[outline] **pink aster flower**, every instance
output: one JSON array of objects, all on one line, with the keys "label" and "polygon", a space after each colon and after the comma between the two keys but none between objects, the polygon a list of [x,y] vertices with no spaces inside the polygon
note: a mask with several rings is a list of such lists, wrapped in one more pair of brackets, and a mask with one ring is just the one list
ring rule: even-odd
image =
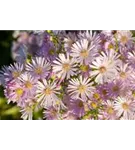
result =
[{"label": "pink aster flower", "polygon": [[26,67],[26,71],[30,72],[31,75],[38,79],[43,79],[47,77],[51,68],[51,67],[50,63],[45,60],[45,58],[41,57],[36,57],[32,59],[32,62],[27,64]]},{"label": "pink aster flower", "polygon": [[120,43],[122,45],[128,44],[129,47],[133,42],[135,39],[133,36],[132,38],[132,32],[128,30],[120,30],[116,32],[118,33],[116,35],[117,39]]},{"label": "pink aster flower", "polygon": [[15,102],[20,106],[24,106],[25,101],[24,97],[25,93],[24,85],[19,81],[15,82],[17,81],[13,80],[7,84],[5,90],[4,91],[5,95],[8,100],[8,104],[9,103],[12,101],[14,104]]},{"label": "pink aster flower", "polygon": [[123,115],[124,119],[126,119],[131,115],[134,113],[135,109],[135,101],[131,98],[122,97],[118,97],[115,101],[114,107],[115,111],[117,111],[116,115],[119,117],[122,117]]},{"label": "pink aster flower", "polygon": [[90,65],[90,68],[92,68],[91,75],[93,77],[95,77],[95,82],[98,83],[102,83],[100,84],[111,81],[115,78],[116,74],[117,76],[117,71],[118,65],[120,62],[121,61],[117,58],[119,57],[115,51],[111,50],[107,53],[101,52],[101,55],[99,57],[95,58],[95,59],[92,63],[92,65]]},{"label": "pink aster flower", "polygon": [[106,100],[108,101],[104,102],[104,110],[99,113],[102,114],[104,117],[105,118],[108,120],[115,120],[119,118],[116,116],[116,111],[114,109],[114,101]]},{"label": "pink aster flower", "polygon": [[60,92],[60,86],[57,86],[56,82],[51,82],[50,80],[48,81],[45,79],[41,80],[43,81],[38,81],[36,95],[37,101],[41,103],[41,106],[45,107],[54,106],[55,106],[57,102],[59,99],[57,95],[61,94],[60,93],[59,90]]},{"label": "pink aster flower", "polygon": [[93,43],[88,43],[90,42],[86,39],[82,39],[84,40],[77,41],[77,42],[73,44],[70,55],[74,58],[75,58],[77,63],[88,65],[93,59],[96,54],[97,54],[97,50],[93,48],[95,48],[95,44],[94,46]]},{"label": "pink aster flower", "polygon": [[126,84],[125,85],[129,84],[131,79],[131,76],[133,72],[133,70],[129,65],[125,63],[121,63],[118,68],[118,72],[117,77],[119,80],[124,81],[122,82]]},{"label": "pink aster flower", "polygon": [[21,81],[21,82],[24,87],[25,93],[26,98],[29,99],[27,98],[31,97],[35,96],[35,92],[37,88],[37,81],[39,81],[35,78],[33,77],[35,76],[31,76],[31,74],[27,72],[23,73],[19,78],[18,77],[19,81]]},{"label": "pink aster flower", "polygon": [[32,120],[33,114],[33,112],[32,107],[28,106],[27,107],[21,108],[20,113],[21,111],[22,116],[20,117],[24,120],[28,120],[26,119],[31,120]]},{"label": "pink aster flower", "polygon": [[93,81],[92,83],[90,78],[83,78],[82,76],[78,76],[80,77],[76,79],[71,79],[69,82],[68,88],[67,88],[69,95],[70,93],[71,98],[76,99],[82,99],[82,101],[86,101],[89,96],[90,98],[90,94],[91,95],[94,88],[93,86],[92,88]]},{"label": "pink aster flower", "polygon": [[62,80],[66,78],[69,79],[71,76],[76,75],[77,70],[76,66],[78,65],[76,64],[75,63],[75,59],[69,57],[69,54],[66,55],[66,56],[63,54],[59,54],[59,56],[60,57],[56,58],[57,59],[53,61],[53,71],[56,75],[57,76]]}]

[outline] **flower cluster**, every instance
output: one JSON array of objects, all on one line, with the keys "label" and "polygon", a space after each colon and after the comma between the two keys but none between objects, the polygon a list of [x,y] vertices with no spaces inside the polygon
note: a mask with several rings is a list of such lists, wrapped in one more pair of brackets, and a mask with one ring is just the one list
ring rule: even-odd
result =
[{"label": "flower cluster", "polygon": [[121,30],[113,31],[105,30],[107,31],[28,31],[16,31],[14,34],[15,40],[12,47],[12,55],[15,61],[15,63],[8,66],[3,66],[0,72],[0,83],[4,88],[4,92],[8,103],[15,103],[20,109],[23,119],[32,119],[35,111],[43,110],[43,119],[50,120],[72,120],[91,119],[108,120],[135,119],[135,39],[133,36],[131,31],[119,31]]}]

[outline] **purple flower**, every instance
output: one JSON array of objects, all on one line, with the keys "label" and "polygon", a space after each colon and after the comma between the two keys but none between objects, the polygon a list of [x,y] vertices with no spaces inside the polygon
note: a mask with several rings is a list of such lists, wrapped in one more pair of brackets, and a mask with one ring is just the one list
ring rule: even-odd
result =
[{"label": "purple flower", "polygon": [[42,43],[42,44],[38,52],[37,51],[37,55],[45,58],[49,61],[50,61],[54,60],[57,55],[56,50],[57,52],[57,50],[53,42],[50,40],[51,38],[50,34],[45,32],[43,36]]},{"label": "purple flower", "polygon": [[20,63],[14,63],[14,64],[9,66],[9,67],[4,66],[0,72],[0,76],[1,84],[3,84],[4,87],[8,82],[9,82],[13,80],[18,80],[18,77],[23,73],[24,69],[24,65]]},{"label": "purple flower", "polygon": [[70,107],[69,108],[70,112],[77,116],[77,117],[82,118],[80,117],[84,116],[85,112],[85,109],[84,102],[80,100],[75,100],[71,99],[70,101],[71,101]]},{"label": "purple flower", "polygon": [[43,115],[44,113],[44,118],[47,120],[59,120],[60,119],[60,115],[56,109],[52,106],[48,106],[50,107],[46,108],[46,110],[44,110]]},{"label": "purple flower", "polygon": [[107,83],[103,83],[105,84],[99,84],[96,89],[98,94],[99,94],[101,99],[104,101],[108,100],[109,98],[109,97],[107,89]]},{"label": "purple flower", "polygon": [[114,80],[116,81],[113,81],[107,84],[106,86],[107,96],[112,99],[116,98],[122,93],[124,89],[123,82],[119,80]]}]

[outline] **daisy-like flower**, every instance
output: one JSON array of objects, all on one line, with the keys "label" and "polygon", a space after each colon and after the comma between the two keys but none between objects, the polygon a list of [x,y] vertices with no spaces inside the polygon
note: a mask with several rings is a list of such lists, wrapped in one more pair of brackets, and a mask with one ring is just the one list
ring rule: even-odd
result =
[{"label": "daisy-like flower", "polygon": [[38,52],[37,51],[37,55],[43,57],[48,60],[50,61],[54,60],[57,55],[57,50],[54,44],[50,39],[51,38],[49,34],[47,33],[45,33],[44,38],[42,41],[41,47],[40,48]]},{"label": "daisy-like flower", "polygon": [[60,115],[58,111],[55,107],[51,106],[50,105],[47,109],[46,107],[46,111],[45,109],[43,113],[44,114],[44,118],[47,120],[59,120],[60,119]]},{"label": "daisy-like flower", "polygon": [[32,107],[28,106],[27,107],[21,108],[20,113],[21,111],[22,116],[21,117],[22,119],[26,120],[29,119],[27,120],[32,120],[33,114],[33,112]]},{"label": "daisy-like flower", "polygon": [[109,98],[117,98],[120,94],[121,96],[121,92],[122,93],[124,89],[123,82],[119,80],[115,80],[113,81],[108,83],[106,87],[107,94]]},{"label": "daisy-like flower", "polygon": [[24,97],[25,93],[25,90],[23,84],[19,81],[12,80],[12,81],[7,84],[5,90],[4,91],[5,95],[8,100],[8,103],[12,102],[10,101],[15,102],[19,105],[24,105],[25,101]]},{"label": "daisy-like flower", "polygon": [[87,31],[79,34],[80,39],[86,39],[90,41],[90,42],[94,42],[92,43],[97,47],[95,48],[99,48],[101,40],[99,34],[98,34],[95,32],[91,31]]},{"label": "daisy-like flower", "polygon": [[116,49],[116,42],[113,40],[108,40],[110,41],[106,41],[104,45],[104,47],[105,51],[109,50],[113,50]]},{"label": "daisy-like flower", "polygon": [[53,71],[56,75],[56,76],[62,80],[66,78],[68,79],[72,76],[76,74],[77,68],[74,68],[78,65],[74,63],[76,62],[75,61],[74,58],[71,58],[71,60],[68,53],[66,57],[64,54],[59,54],[59,58],[58,58],[52,62],[54,63],[53,66]]},{"label": "daisy-like flower", "polygon": [[120,60],[118,58],[117,52],[116,54],[113,50],[111,50],[107,53],[102,52],[100,56],[95,59],[90,66],[92,68],[91,75],[92,77],[96,77],[95,80],[95,82],[99,83],[103,84],[101,83],[112,81],[115,77],[117,74],[117,69],[118,65],[120,62]]},{"label": "daisy-like flower", "polygon": [[114,102],[109,100],[107,100],[104,104],[104,109],[102,113],[103,113],[105,119],[106,118],[108,120],[114,120],[118,118],[116,115],[116,111],[114,109]]},{"label": "daisy-like flower", "polygon": [[84,78],[81,76],[80,75],[78,79],[71,79],[69,82],[68,88],[67,88],[69,95],[70,93],[71,98],[76,99],[81,99],[82,101],[86,101],[89,96],[90,98],[90,96],[92,93],[94,89],[94,87],[92,87],[93,82],[89,81],[92,79],[88,78]]},{"label": "daisy-like flower", "polygon": [[9,66],[9,71],[12,73],[10,74],[5,73],[4,75],[7,76],[12,76],[13,79],[19,78],[18,77],[23,73],[24,69],[24,65],[20,63],[14,63],[14,64]]},{"label": "daisy-like flower", "polygon": [[73,32],[74,33],[69,32],[68,35],[67,33],[64,39],[64,46],[68,53],[69,52],[70,52],[72,45],[76,42],[77,38],[75,33]]},{"label": "daisy-like flower", "polygon": [[118,68],[118,73],[117,78],[122,81],[123,81],[124,85],[129,85],[130,82],[128,81],[130,81],[132,77],[131,77],[133,73],[133,69],[131,67],[130,68],[128,64],[122,63],[121,62],[121,66],[120,64]]},{"label": "daisy-like flower", "polygon": [[120,30],[116,32],[118,33],[116,35],[117,39],[120,43],[121,44],[123,45],[128,44],[130,47],[130,43],[131,45],[135,39],[133,36],[132,38],[132,32],[128,30]]},{"label": "daisy-like flower", "polygon": [[4,87],[5,85],[5,84],[13,80],[17,80],[19,76],[23,73],[24,69],[24,65],[19,63],[14,63],[14,64],[9,66],[9,67],[4,66],[0,72],[0,76],[1,82],[3,85]]},{"label": "daisy-like flower", "polygon": [[63,100],[59,99],[55,101],[54,108],[58,110],[58,111],[62,110],[66,110],[67,108],[65,104],[64,105]]},{"label": "daisy-like flower", "polygon": [[85,112],[85,108],[84,103],[82,100],[73,100],[72,98],[69,109],[71,112],[72,113],[78,117],[81,118],[83,115],[84,117]]},{"label": "daisy-like flower", "polygon": [[126,119],[131,115],[133,115],[133,113],[135,110],[135,101],[133,100],[131,99],[133,98],[122,97],[118,97],[115,102],[114,107],[115,111],[117,111],[116,114],[118,117],[122,117],[123,115],[124,119]]},{"label": "daisy-like flower", "polygon": [[30,75],[32,74],[30,74],[26,72],[22,74],[19,78],[19,79],[23,85],[25,90],[25,93],[27,98],[32,96],[32,98],[35,94],[35,92],[37,88],[37,82],[38,80],[32,76]]},{"label": "daisy-like flower", "polygon": [[41,81],[38,81],[37,89],[36,94],[37,101],[41,103],[41,106],[48,107],[57,105],[56,104],[57,100],[59,100],[58,96],[56,96],[60,94],[59,89],[60,91],[60,86],[58,86],[57,87],[56,82],[52,82],[52,84],[49,80],[48,83],[46,79],[43,79],[41,83]]},{"label": "daisy-like flower", "polygon": [[70,55],[76,59],[76,63],[77,61],[78,63],[87,65],[92,61],[94,57],[97,53],[97,50],[95,48],[95,44],[94,46],[92,42],[90,43],[87,39],[83,39],[83,40],[78,41],[75,43],[73,45],[71,49],[71,51]]},{"label": "daisy-like flower", "polygon": [[110,98],[108,93],[107,84],[108,83],[103,83],[105,84],[100,84],[96,86],[96,95],[94,95],[94,98],[103,100],[104,101],[108,100]]},{"label": "daisy-like flower", "polygon": [[32,62],[27,64],[26,66],[26,70],[29,72],[30,72],[31,75],[38,79],[43,79],[47,77],[51,68],[51,67],[50,63],[45,60],[45,58],[41,57],[36,57],[32,59]]}]

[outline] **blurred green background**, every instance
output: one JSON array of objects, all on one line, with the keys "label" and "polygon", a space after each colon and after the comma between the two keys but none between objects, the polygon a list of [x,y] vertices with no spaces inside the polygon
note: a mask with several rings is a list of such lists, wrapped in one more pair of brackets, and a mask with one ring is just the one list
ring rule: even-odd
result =
[{"label": "blurred green background", "polygon": [[[13,61],[11,57],[11,51],[12,43],[14,39],[13,40],[13,36],[12,36],[14,31],[0,31],[0,70],[3,65],[10,65]],[[7,104],[7,101],[5,97],[4,96],[3,88],[0,85],[0,120],[20,120],[21,114],[19,111],[19,109],[16,105],[11,103],[12,104]],[[42,118],[42,112],[36,112],[38,113],[34,113],[34,115],[33,119],[40,119],[41,116]],[[135,36],[135,31],[132,30],[133,36]]]}]

